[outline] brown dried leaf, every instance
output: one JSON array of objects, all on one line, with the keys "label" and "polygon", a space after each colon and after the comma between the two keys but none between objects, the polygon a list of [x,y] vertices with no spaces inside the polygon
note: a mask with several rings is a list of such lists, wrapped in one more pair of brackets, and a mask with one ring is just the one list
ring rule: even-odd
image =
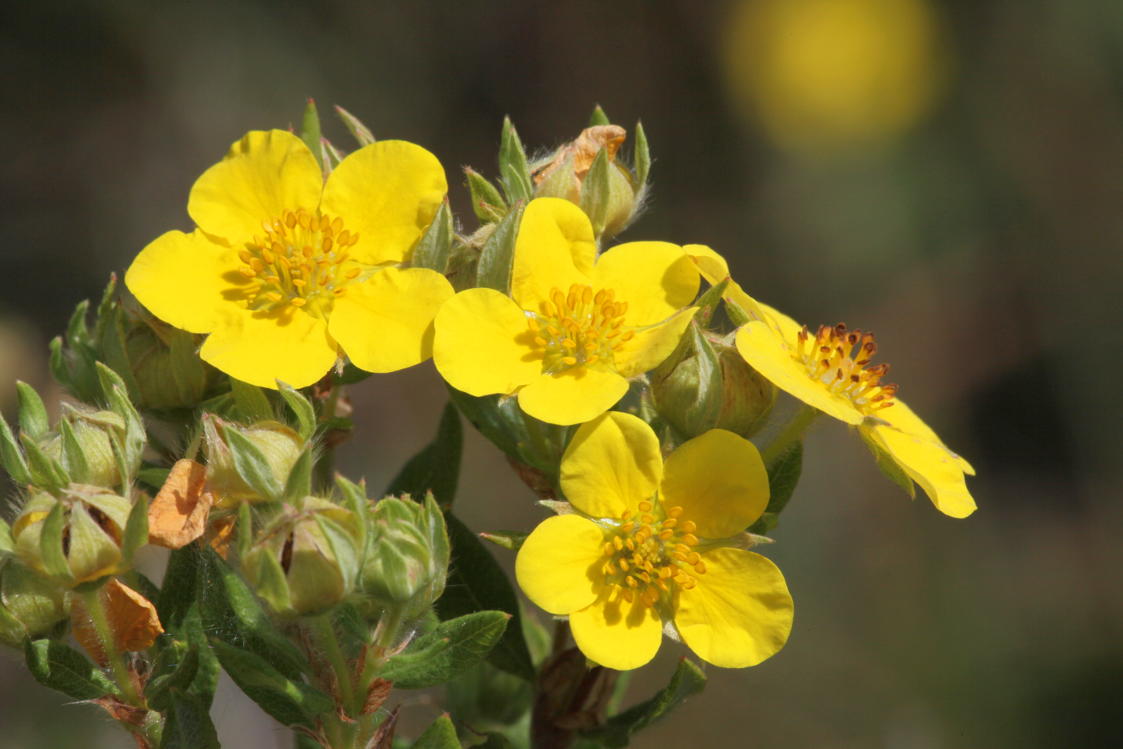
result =
[{"label": "brown dried leaf", "polygon": [[205,490],[206,470],[203,465],[189,459],[181,459],[173,466],[164,485],[149,506],[149,543],[173,549],[179,549],[203,535],[214,499],[213,495]]},{"label": "brown dried leaf", "polygon": [[229,546],[233,538],[233,534],[237,520],[237,515],[227,515],[211,523],[209,537],[208,535],[209,543],[216,553],[224,559],[228,557]]},{"label": "brown dried leaf", "polygon": [[107,712],[113,719],[119,722],[134,726],[141,726],[148,714],[148,709],[127,704],[112,696],[105,696],[91,701]]},{"label": "brown dried leaf", "polygon": [[379,726],[375,733],[367,744],[365,749],[389,749],[392,747],[400,706],[396,706],[389,715]]},{"label": "brown dried leaf", "polygon": [[362,711],[362,715],[368,715],[378,710],[384,703],[388,697],[393,687],[393,682],[381,678],[377,678],[370,684]]},{"label": "brown dried leaf", "polygon": [[[143,651],[151,647],[157,636],[164,631],[154,605],[139,593],[114,578],[102,586],[98,593],[105,611],[110,630],[113,634],[115,647],[119,651]],[[109,663],[94,626],[81,598],[75,596],[71,608],[71,624],[75,638],[96,662],[104,666]]]}]

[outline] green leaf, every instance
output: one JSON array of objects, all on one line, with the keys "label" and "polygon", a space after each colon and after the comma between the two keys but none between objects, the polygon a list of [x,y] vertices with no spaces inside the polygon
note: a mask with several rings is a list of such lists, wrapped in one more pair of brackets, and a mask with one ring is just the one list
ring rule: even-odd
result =
[{"label": "green leaf", "polygon": [[314,408],[310,401],[299,391],[284,383],[279,383],[279,392],[296,419],[298,432],[302,439],[307,440],[311,439],[316,429],[316,416]]},{"label": "green leaf", "polygon": [[406,493],[419,500],[430,490],[441,505],[446,508],[452,505],[457,488],[461,459],[463,440],[462,428],[456,407],[450,402],[444,407],[435,439],[408,461],[390,484],[385,494],[398,495]]},{"label": "green leaf", "polygon": [[482,248],[477,268],[477,286],[494,289],[505,294],[509,293],[515,246],[521,218],[525,203],[520,202],[515,204],[503,219],[496,226],[493,232]]},{"label": "green leaf", "polygon": [[507,198],[507,202],[512,204],[518,201],[529,201],[533,196],[533,187],[525,152],[516,130],[509,117],[505,117],[502,129],[499,156],[499,164],[500,180]]},{"label": "green leaf", "polygon": [[310,495],[312,490],[313,451],[309,445],[300,455],[290,471],[282,496],[282,500],[288,502],[294,502]]},{"label": "green leaf", "polygon": [[158,598],[155,602],[159,618],[164,627],[170,631],[177,629],[187,616],[192,605],[196,602],[199,583],[201,551],[197,544],[190,544],[179,549],[172,550],[169,556]]},{"label": "green leaf", "polygon": [[262,389],[231,377],[230,381],[237,411],[236,420],[249,423],[271,420],[275,418],[275,414],[267,396]]},{"label": "green leaf", "polygon": [[209,716],[209,706],[198,696],[177,688],[170,690],[167,709],[161,711],[166,715],[159,749],[219,749],[220,745],[216,730]]},{"label": "green leaf", "polygon": [[507,211],[507,203],[498,190],[483,176],[469,167],[464,168],[473,209],[478,219],[484,223],[494,223],[499,221]]},{"label": "green leaf", "polygon": [[489,662],[498,668],[529,680],[534,680],[535,672],[522,631],[518,600],[506,574],[476,536],[455,516],[448,512],[445,517],[452,550],[448,579],[445,591],[436,604],[437,613],[444,621],[482,610],[499,610],[512,617],[500,640],[488,657]]},{"label": "green leaf", "polygon": [[786,506],[794,491],[801,475],[803,450],[802,442],[796,440],[782,454],[767,467],[768,471],[770,495],[769,502],[763,514],[749,529],[750,533],[765,534],[776,526],[780,514]]},{"label": "green leaf", "polygon": [[637,193],[644,188],[650,171],[651,161],[649,146],[642,123],[638,120],[635,128],[634,163],[637,185]]},{"label": "green leaf", "polygon": [[599,237],[603,232],[607,219],[611,197],[610,193],[611,187],[609,170],[611,166],[607,149],[602,147],[598,152],[591,165],[588,173],[582,185],[580,206],[589,218],[594,230],[595,235]]},{"label": "green leaf", "polygon": [[582,733],[585,737],[597,740],[610,749],[627,746],[634,734],[663,717],[689,697],[702,691],[706,682],[706,677],[699,667],[690,660],[682,658],[668,685],[653,697],[611,718],[598,728]]},{"label": "green leaf", "polygon": [[222,432],[232,457],[236,471],[242,479],[262,497],[271,501],[278,501],[282,495],[282,488],[263,454],[257,446],[237,428],[223,424]]},{"label": "green leaf", "polygon": [[128,517],[121,545],[123,559],[131,561],[136,551],[148,541],[148,498],[142,494],[133,504]]},{"label": "green leaf", "polygon": [[237,647],[244,647],[270,663],[286,677],[298,679],[311,668],[298,648],[275,627],[251,591],[233,569],[210,548],[204,548],[200,554],[200,586],[199,591],[203,624],[212,640],[217,639]]},{"label": "green leaf", "polygon": [[211,645],[223,668],[244,693],[268,714],[286,726],[299,725],[314,729],[316,722],[316,717],[334,710],[334,702],[328,695],[305,683],[288,678],[263,657],[217,638],[211,638]]},{"label": "green leaf", "polygon": [[7,421],[0,414],[0,462],[16,484],[25,485],[31,482],[31,476],[27,462]]},{"label": "green leaf", "polygon": [[369,128],[362,123],[359,119],[341,106],[336,105],[334,108],[337,114],[345,126],[361,147],[375,142],[375,138]]},{"label": "green leaf", "polygon": [[60,463],[42,451],[37,443],[27,433],[21,433],[20,438],[28,461],[31,484],[50,490],[56,490],[66,486],[70,481],[68,474]]},{"label": "green leaf", "polygon": [[428,268],[444,274],[447,268],[454,234],[452,215],[447,199],[442,203],[429,227],[418,242],[413,251],[411,261],[412,267]]},{"label": "green leaf", "polygon": [[302,124],[300,130],[300,136],[302,140],[323,167],[322,162],[319,157],[321,153],[321,124],[314,98],[308,98],[302,117]]},{"label": "green leaf", "polygon": [[461,749],[461,744],[458,739],[455,727],[448,715],[444,714],[435,720],[412,745],[412,749]]},{"label": "green leaf", "polygon": [[21,431],[37,441],[48,434],[49,428],[48,415],[42,400],[34,388],[22,381],[16,382],[19,404],[19,419]]},{"label": "green leaf", "polygon": [[601,106],[597,104],[591,114],[588,123],[588,127],[592,127],[610,125],[611,121]]},{"label": "green leaf", "polygon": [[379,676],[394,682],[396,688],[417,689],[443,684],[482,660],[500,639],[511,617],[503,611],[478,611],[471,614],[442,622],[434,629],[418,638],[405,651],[389,660]]},{"label": "green leaf", "polygon": [[89,700],[117,693],[117,687],[95,665],[79,652],[59,642],[46,639],[39,639],[25,643],[25,658],[28,669],[38,682],[78,700]]},{"label": "green leaf", "polygon": [[171,699],[171,689],[186,690],[195,678],[199,668],[198,649],[179,640],[174,640],[160,651],[144,689],[144,697],[153,709],[163,712],[167,710]]}]

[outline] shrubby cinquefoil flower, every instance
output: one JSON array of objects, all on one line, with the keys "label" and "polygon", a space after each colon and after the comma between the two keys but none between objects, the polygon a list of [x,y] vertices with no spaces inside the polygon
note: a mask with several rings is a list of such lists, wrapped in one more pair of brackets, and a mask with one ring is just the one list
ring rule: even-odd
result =
[{"label": "shrubby cinquefoil flower", "polygon": [[432,320],[440,303],[453,295],[447,280],[433,270],[399,267],[433,218],[447,190],[444,172],[436,157],[419,146],[402,141],[379,141],[346,156],[325,181],[319,164],[304,142],[289,132],[276,130],[250,132],[195,182],[188,199],[188,212],[199,227],[191,234],[170,230],[143,249],[127,272],[126,285],[160,319],[193,333],[210,333],[199,353],[204,360],[240,380],[272,389],[278,380],[300,388],[321,378],[344,352],[357,367],[376,372],[396,371],[430,357]]},{"label": "shrubby cinquefoil flower", "polygon": [[517,581],[532,601],[554,615],[568,615],[574,639],[586,656],[602,665],[624,671],[650,662],[659,648],[665,623],[703,660],[722,667],[751,667],[776,653],[785,644],[792,624],[793,604],[781,572],[768,558],[741,548],[744,530],[763,513],[769,498],[768,475],[752,443],[726,430],[712,430],[681,445],[663,462],[657,437],[642,419],[612,411],[579,428],[561,462],[560,487],[576,512],[547,519],[532,532],[521,548],[516,563]]},{"label": "shrubby cinquefoil flower", "polygon": [[615,246],[597,257],[593,229],[586,215],[572,203],[557,197],[532,200],[525,210],[515,246],[510,297],[487,287],[462,291],[442,307],[437,316],[433,363],[452,386],[472,395],[517,394],[521,408],[536,419],[557,424],[577,424],[593,418],[612,407],[628,391],[627,379],[655,367],[672,352],[696,309],[688,306],[697,294],[699,273],[679,246],[663,242],[631,242]]},{"label": "shrubby cinquefoil flower", "polygon": [[[748,364],[781,389],[822,412],[855,427],[877,455],[887,456],[906,477],[920,485],[940,511],[952,517],[967,517],[977,508],[966,486],[964,474],[975,475],[970,463],[947,448],[929,426],[896,397],[896,385],[881,382],[889,365],[870,363],[878,349],[872,333],[848,329],[845,325],[823,326],[814,332],[780,312],[751,298],[736,283],[730,283],[724,296],[751,319],[736,332],[736,347]],[[716,283],[729,275],[724,260],[708,247],[693,245],[684,248],[696,260],[706,279]]]}]

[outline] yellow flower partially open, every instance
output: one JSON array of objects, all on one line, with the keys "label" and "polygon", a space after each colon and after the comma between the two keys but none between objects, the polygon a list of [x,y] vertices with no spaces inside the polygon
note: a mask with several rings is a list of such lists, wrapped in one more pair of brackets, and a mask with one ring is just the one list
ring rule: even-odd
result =
[{"label": "yellow flower partially open", "polygon": [[419,146],[401,141],[380,141],[347,156],[324,181],[320,165],[302,140],[288,131],[251,131],[196,181],[189,196],[188,212],[199,228],[190,234],[171,230],[153,241],[137,256],[126,274],[126,286],[155,316],[192,333],[210,333],[200,352],[201,358],[234,377],[258,386],[275,388],[278,380],[298,388],[315,383],[344,352],[358,368],[376,372],[395,371],[423,361],[431,355],[432,321],[439,305],[454,293],[446,278],[431,270],[399,267],[433,218],[448,189],[443,170],[435,156]]},{"label": "yellow flower partially open", "polygon": [[760,516],[769,502],[769,482],[761,459],[752,443],[726,430],[712,430],[681,445],[663,462],[657,437],[645,422],[629,414],[609,412],[579,427],[561,462],[560,488],[578,513],[548,518],[529,535],[516,558],[516,577],[531,601],[554,615],[568,615],[576,644],[588,658],[607,667],[626,671],[644,665],[655,656],[666,624],[703,660],[721,667],[747,667],[759,663],[782,649],[792,628],[793,604],[782,574],[768,558],[737,547],[735,537]]},{"label": "yellow flower partially open", "polygon": [[662,242],[633,242],[615,246],[597,257],[593,230],[587,216],[571,202],[556,198],[533,199],[523,214],[514,252],[510,296],[482,287],[461,292],[442,307],[436,318],[434,363],[444,378],[455,388],[475,396],[516,393],[523,411],[543,421],[565,425],[586,422],[612,407],[627,392],[627,379],[656,367],[671,353],[696,310],[689,305],[699,289],[699,274],[680,246]]},{"label": "yellow flower partially open", "polygon": [[[921,485],[939,511],[955,518],[967,517],[977,508],[966,486],[964,474],[975,475],[971,465],[944,445],[932,429],[896,397],[897,385],[881,383],[889,368],[887,364],[870,364],[878,349],[872,333],[848,329],[845,325],[823,326],[813,333],[782,313],[750,297],[732,280],[725,291],[725,300],[737,306],[750,320],[737,331],[736,347],[748,364],[778,387],[820,411],[854,427],[879,456],[887,456],[911,482]],[[709,283],[718,283],[729,276],[725,260],[707,246],[690,245],[685,248]]]}]

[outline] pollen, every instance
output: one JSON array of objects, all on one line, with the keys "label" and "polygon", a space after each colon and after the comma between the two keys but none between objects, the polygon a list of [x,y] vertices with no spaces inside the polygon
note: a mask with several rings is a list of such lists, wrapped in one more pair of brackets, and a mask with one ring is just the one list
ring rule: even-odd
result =
[{"label": "pollen", "polygon": [[696,526],[692,521],[681,521],[682,507],[665,508],[658,502],[643,501],[638,504],[640,519],[635,520],[630,512],[626,513],[621,524],[611,531],[612,535],[603,545],[603,559],[599,567],[610,585],[630,602],[637,600],[650,607],[674,592],[675,585],[688,591],[696,585],[698,577],[706,574],[706,567],[699,553],[693,550],[700,540],[692,533]]},{"label": "pollen", "polygon": [[318,214],[302,208],[261,223],[264,234],[253,237],[237,254],[243,264],[237,271],[247,279],[251,309],[282,311],[289,308],[300,309],[321,316],[329,311],[334,299],[341,295],[344,287],[360,275],[361,269],[349,256],[348,251],[359,241],[359,234],[345,229],[342,218]]},{"label": "pollen", "polygon": [[527,318],[531,339],[542,355],[544,372],[554,373],[581,366],[596,366],[610,369],[614,368],[615,356],[635,335],[632,330],[622,330],[628,302],[616,301],[614,291],[610,289],[593,290],[589,285],[572,284],[567,291],[554,288],[538,313],[529,312]]},{"label": "pollen", "polygon": [[813,336],[806,326],[798,335],[798,344],[794,357],[806,367],[810,376],[831,392],[849,399],[858,410],[867,415],[871,415],[882,409],[892,406],[898,385],[881,382],[890,369],[887,363],[871,365],[871,360],[878,350],[874,334],[855,329],[848,329],[844,323],[833,326],[821,326]]}]

